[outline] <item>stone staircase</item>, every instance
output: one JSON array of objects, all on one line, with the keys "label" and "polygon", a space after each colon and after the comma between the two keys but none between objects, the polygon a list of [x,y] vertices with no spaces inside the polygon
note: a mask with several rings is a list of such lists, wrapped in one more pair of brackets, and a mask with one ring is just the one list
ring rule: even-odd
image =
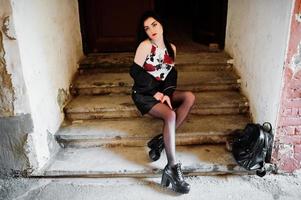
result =
[{"label": "stone staircase", "polygon": [[[141,117],[132,100],[130,94],[133,82],[129,74],[129,67],[133,61],[134,53],[92,54],[81,61],[77,76],[70,88],[71,92],[74,96],[73,100],[65,107],[66,120],[56,135],[56,139],[61,146],[61,150],[51,162],[36,175],[41,176],[62,177],[66,176],[79,177],[140,177],[159,176],[166,163],[166,156],[164,150],[160,159],[155,162],[150,162],[146,145],[148,140],[161,132],[162,121],[148,116]],[[237,166],[230,152],[226,150],[225,142],[231,137],[231,131],[245,126],[250,120],[248,113],[248,100],[239,93],[240,79],[234,72],[231,58],[223,52],[212,53],[204,52],[202,53],[184,53],[177,55],[176,67],[178,71],[178,89],[193,91],[196,97],[196,101],[191,113],[183,125],[176,131],[177,159],[183,163],[183,172],[187,175],[216,174],[236,174],[249,173]]]}]

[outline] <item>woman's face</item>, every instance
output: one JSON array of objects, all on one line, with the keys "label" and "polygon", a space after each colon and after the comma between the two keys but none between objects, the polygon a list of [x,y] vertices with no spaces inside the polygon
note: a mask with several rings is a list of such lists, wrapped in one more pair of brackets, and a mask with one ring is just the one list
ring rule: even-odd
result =
[{"label": "woman's face", "polygon": [[146,33],[150,39],[155,40],[163,36],[163,28],[161,24],[156,20],[152,17],[147,18],[144,22],[144,29]]}]

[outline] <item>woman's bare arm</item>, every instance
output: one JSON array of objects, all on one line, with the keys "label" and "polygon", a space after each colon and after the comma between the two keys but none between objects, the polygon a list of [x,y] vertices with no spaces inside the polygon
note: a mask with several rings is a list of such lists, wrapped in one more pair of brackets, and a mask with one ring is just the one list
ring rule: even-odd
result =
[{"label": "woman's bare arm", "polygon": [[174,61],[176,58],[176,46],[174,44],[170,43],[172,48],[174,52]]},{"label": "woman's bare arm", "polygon": [[134,59],[134,62],[140,66],[144,66],[143,65],[148,54],[150,53],[151,49],[151,44],[150,42],[146,40],[146,41],[141,42],[136,51]]}]

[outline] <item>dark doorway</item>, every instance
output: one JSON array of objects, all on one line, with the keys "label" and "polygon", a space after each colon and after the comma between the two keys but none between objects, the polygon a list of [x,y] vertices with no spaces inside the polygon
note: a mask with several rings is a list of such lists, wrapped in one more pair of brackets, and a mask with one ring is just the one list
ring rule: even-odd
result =
[{"label": "dark doorway", "polygon": [[104,52],[111,52],[134,51],[136,31],[138,20],[142,13],[146,10],[154,9],[159,13],[167,24],[170,41],[174,43],[179,51],[209,51],[208,46],[213,46],[223,50],[224,46],[228,0],[188,0],[184,1],[176,0],[112,0],[108,1],[102,0],[79,0],[81,27],[84,49],[85,54]]},{"label": "dark doorway", "polygon": [[139,18],[144,11],[154,9],[154,5],[153,0],[82,0],[78,0],[79,4],[80,19],[84,53],[112,52],[117,51],[133,51],[135,46],[136,26],[138,23]]},{"label": "dark doorway", "polygon": [[208,45],[214,48],[223,49],[225,41],[225,35],[227,16],[227,12],[228,0],[187,0],[183,1],[175,0],[155,0],[155,10],[164,18],[168,25],[169,29],[169,34],[171,37],[171,41],[175,41],[175,43],[185,51],[188,50],[196,50],[200,51],[205,50],[209,50]]}]

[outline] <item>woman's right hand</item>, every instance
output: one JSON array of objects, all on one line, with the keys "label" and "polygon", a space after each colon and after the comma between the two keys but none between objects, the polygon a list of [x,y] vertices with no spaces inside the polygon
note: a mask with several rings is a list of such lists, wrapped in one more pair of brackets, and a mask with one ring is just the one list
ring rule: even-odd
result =
[{"label": "woman's right hand", "polygon": [[171,108],[169,109],[173,109],[171,104],[169,96],[165,95],[164,95],[161,101],[161,103],[167,102],[165,103]]},{"label": "woman's right hand", "polygon": [[172,109],[173,109],[171,105],[170,98],[162,93],[161,92],[157,92],[153,97],[157,100],[162,102],[160,103],[162,103],[166,102],[168,106]]},{"label": "woman's right hand", "polygon": [[153,96],[156,100],[161,101],[162,101],[162,99],[164,96],[164,94],[160,92],[158,92]]}]

